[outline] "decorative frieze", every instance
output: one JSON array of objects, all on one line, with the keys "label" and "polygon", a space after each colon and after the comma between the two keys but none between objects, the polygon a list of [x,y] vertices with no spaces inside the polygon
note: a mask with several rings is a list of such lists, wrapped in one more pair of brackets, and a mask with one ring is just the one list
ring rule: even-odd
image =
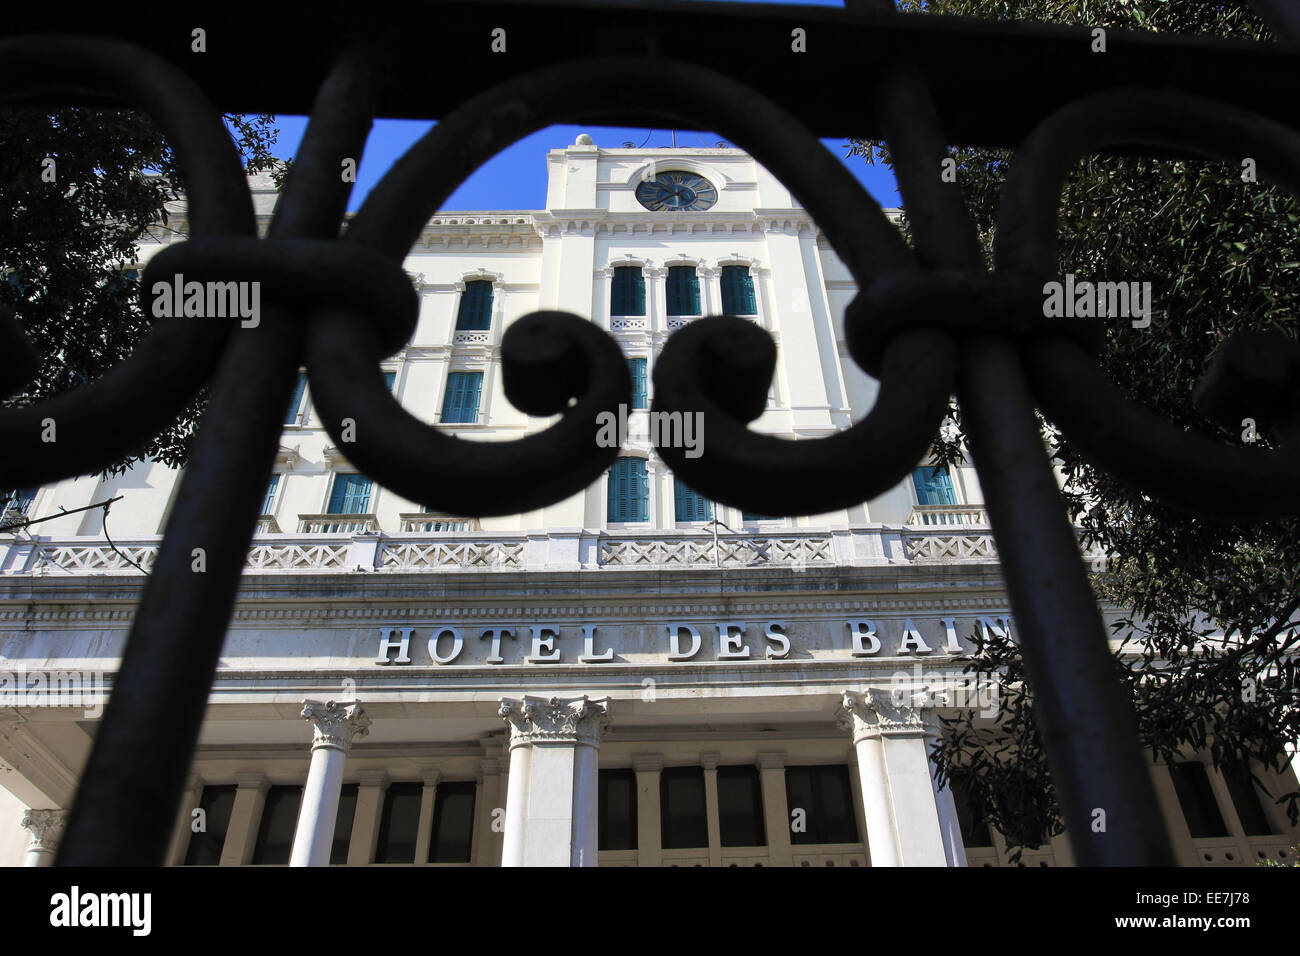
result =
[{"label": "decorative frieze", "polygon": [[510,748],[540,742],[568,742],[599,746],[599,738],[610,723],[609,710],[610,698],[591,699],[584,695],[576,698],[543,697],[501,698],[498,714],[509,724],[511,733]]},{"label": "decorative frieze", "polygon": [[371,721],[357,702],[345,702],[306,700],[300,716],[312,722],[314,732],[312,749],[327,748],[347,752],[354,736],[367,736]]}]

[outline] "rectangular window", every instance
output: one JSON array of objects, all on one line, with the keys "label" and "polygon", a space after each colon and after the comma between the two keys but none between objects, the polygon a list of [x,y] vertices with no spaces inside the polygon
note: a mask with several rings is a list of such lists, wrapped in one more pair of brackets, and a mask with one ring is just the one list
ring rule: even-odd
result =
[{"label": "rectangular window", "polygon": [[267,490],[262,507],[261,515],[270,515],[274,506],[274,501],[280,478],[279,473],[274,473],[270,475]]},{"label": "rectangular window", "polygon": [[599,770],[598,779],[598,846],[599,850],[637,850],[637,791],[635,773],[632,769]]},{"label": "rectangular window", "polygon": [[645,302],[645,284],[641,266],[622,266],[614,268],[614,273],[611,293],[610,314],[614,316],[642,316],[646,315]]},{"label": "rectangular window", "polygon": [[493,287],[491,281],[479,281],[465,282],[465,290],[461,297],[456,327],[456,331],[485,331],[490,328],[493,296]]},{"label": "rectangular window", "polygon": [[414,863],[423,785],[419,783],[395,783],[388,786],[385,795],[375,857],[375,863]]},{"label": "rectangular window", "polygon": [[975,806],[968,787],[961,781],[949,778],[949,787],[953,797],[964,847],[972,848],[989,848],[994,846],[990,828],[984,816]]},{"label": "rectangular window", "polygon": [[299,412],[302,404],[307,382],[306,372],[300,372],[298,376],[290,403],[285,418],[285,424],[293,424],[297,423]]},{"label": "rectangular window", "polygon": [[742,316],[757,315],[756,303],[752,278],[748,266],[729,265],[722,268],[721,281],[722,310],[724,314]]},{"label": "rectangular window", "polygon": [[303,791],[300,786],[271,786],[267,792],[252,859],[254,865],[288,865]]},{"label": "rectangular window", "polygon": [[237,789],[236,785],[203,787],[198,807],[203,811],[205,831],[191,833],[184,862],[185,866],[214,866],[219,864],[227,833]]},{"label": "rectangular window", "polygon": [[945,466],[924,466],[914,470],[913,479],[919,505],[953,505],[957,504],[950,474]]},{"label": "rectangular window", "polygon": [[354,473],[340,473],[335,477],[326,514],[364,514],[369,513],[372,482],[367,477]]},{"label": "rectangular window", "polygon": [[394,386],[396,373],[391,371],[383,373],[383,375],[387,389],[391,394]]},{"label": "rectangular window", "polygon": [[1178,800],[1187,823],[1190,834],[1193,838],[1210,838],[1225,837],[1230,835],[1223,819],[1204,766],[1198,762],[1175,763],[1169,767]]},{"label": "rectangular window", "polygon": [[781,520],[780,516],[773,516],[750,512],[743,512],[742,520],[746,523],[771,520]]},{"label": "rectangular window", "polygon": [[12,513],[27,516],[39,490],[38,486],[29,488],[13,489],[3,494],[0,498],[0,514]]},{"label": "rectangular window", "polygon": [[667,315],[672,316],[691,316],[700,314],[700,302],[698,277],[694,266],[671,266],[668,271],[667,286]]},{"label": "rectangular window", "polygon": [[442,423],[477,423],[483,376],[483,372],[454,372],[449,374],[445,393],[441,419]]},{"label": "rectangular window", "polygon": [[804,830],[792,829],[791,842],[796,845],[857,843],[859,840],[847,765],[825,765],[786,768],[786,779],[788,807],[795,821],[795,810],[803,810]]},{"label": "rectangular window", "polygon": [[709,521],[713,518],[712,502],[708,499],[688,487],[678,479],[674,479],[675,499],[675,514],[677,522],[692,522]]},{"label": "rectangular window", "polygon": [[609,522],[648,522],[648,504],[649,488],[645,459],[634,457],[621,457],[616,460],[609,473],[608,485],[607,518]]},{"label": "rectangular window", "polygon": [[702,767],[677,767],[664,769],[660,776],[662,845],[664,849],[708,847],[708,835],[704,778]]},{"label": "rectangular window", "polygon": [[470,863],[471,857],[476,785],[473,781],[437,784],[429,862],[436,863]]},{"label": "rectangular window", "polygon": [[758,769],[753,766],[731,766],[717,768],[717,783],[721,847],[757,847],[766,845],[762,795]]},{"label": "rectangular window", "polygon": [[1231,798],[1244,832],[1247,836],[1257,836],[1272,835],[1275,831],[1259,799],[1257,784],[1252,780],[1249,768],[1244,765],[1233,768],[1225,767],[1222,772]]},{"label": "rectangular window", "polygon": [[647,368],[648,360],[644,358],[632,358],[628,360],[632,383],[632,409],[648,409],[647,384]]},{"label": "rectangular window", "polygon": [[344,784],[341,789],[330,857],[330,865],[342,865],[347,863],[359,788],[358,784]]}]

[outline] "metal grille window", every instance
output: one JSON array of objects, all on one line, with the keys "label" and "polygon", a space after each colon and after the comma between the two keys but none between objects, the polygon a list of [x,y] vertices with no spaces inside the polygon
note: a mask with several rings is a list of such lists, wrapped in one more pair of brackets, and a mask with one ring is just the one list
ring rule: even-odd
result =
[{"label": "metal grille window", "polygon": [[616,460],[609,473],[607,499],[607,520],[611,522],[648,522],[649,486],[645,459],[634,457],[622,457]]},{"label": "metal grille window", "polygon": [[423,785],[419,783],[393,783],[386,790],[375,854],[375,863],[414,863]]},{"label": "metal grille window", "polygon": [[298,786],[271,786],[267,792],[252,859],[253,865],[285,865],[289,862],[303,788]]},{"label": "metal grille window", "polygon": [[721,847],[754,847],[767,845],[764,820],[762,795],[758,768],[753,766],[730,766],[717,768],[717,786]]},{"label": "metal grille window", "polygon": [[646,409],[648,405],[647,384],[647,372],[648,360],[644,358],[630,358],[629,364],[632,380],[632,409]]},{"label": "metal grille window", "polygon": [[1230,835],[1216,800],[1204,766],[1198,762],[1186,762],[1171,765],[1169,769],[1179,803],[1187,823],[1190,834],[1194,839],[1225,837]]},{"label": "metal grille window", "polygon": [[753,282],[747,266],[729,265],[721,268],[721,285],[722,313],[732,315],[755,315],[757,311]]},{"label": "metal grille window", "polygon": [[708,835],[705,787],[702,767],[677,767],[664,769],[661,774],[661,813],[662,845],[664,849],[676,849],[708,847]]},{"label": "metal grille window", "polygon": [[474,424],[478,419],[483,373],[479,372],[454,372],[449,374],[446,393],[445,393],[441,419],[443,423]]},{"label": "metal grille window", "polygon": [[847,767],[843,765],[826,765],[786,768],[786,782],[788,806],[792,815],[791,842],[796,845],[858,843],[859,839]]},{"label": "metal grille window", "polygon": [[913,481],[919,505],[953,505],[957,503],[950,475],[945,466],[922,466],[913,471]]},{"label": "metal grille window", "polygon": [[307,376],[305,372],[299,372],[291,400],[284,420],[284,424],[297,424],[307,383]]},{"label": "metal grille window", "polygon": [[616,316],[642,316],[646,315],[645,302],[645,283],[641,266],[621,266],[614,269],[611,297],[610,314]]},{"label": "metal grille window", "polygon": [[695,266],[673,266],[668,269],[667,288],[667,315],[672,316],[691,316],[700,315],[700,299],[698,279]]},{"label": "metal grille window", "polygon": [[203,787],[198,809],[202,811],[204,830],[191,833],[184,862],[186,866],[219,865],[236,796],[237,787],[233,785]]},{"label": "metal grille window", "polygon": [[372,483],[369,478],[355,473],[343,473],[336,475],[330,497],[327,512],[332,515],[345,514],[364,514],[369,513]]},{"label": "metal grille window", "polygon": [[473,781],[463,782],[440,783],[437,788],[429,855],[429,862],[440,863],[470,863],[471,857],[476,785]]},{"label": "metal grille window", "polygon": [[677,522],[702,522],[711,520],[713,516],[712,502],[707,498],[691,489],[678,479],[674,479],[675,499],[675,516]]},{"label": "metal grille window", "polygon": [[635,773],[632,769],[599,770],[598,781],[598,850],[637,850],[637,793]]},{"label": "metal grille window", "polygon": [[493,297],[493,287],[491,281],[478,280],[465,283],[465,290],[461,297],[455,331],[485,331],[490,328]]}]

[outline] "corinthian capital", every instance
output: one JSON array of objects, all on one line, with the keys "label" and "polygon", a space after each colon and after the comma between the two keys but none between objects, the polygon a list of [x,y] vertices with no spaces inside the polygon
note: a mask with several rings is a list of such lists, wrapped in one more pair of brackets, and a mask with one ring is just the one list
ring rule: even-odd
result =
[{"label": "corinthian capital", "polygon": [[586,695],[575,698],[546,698],[526,696],[520,699],[501,698],[498,714],[511,726],[511,746],[542,741],[556,741],[580,743],[598,747],[600,735],[609,724],[609,698],[591,700]]},{"label": "corinthian capital", "polygon": [[863,737],[882,735],[907,735],[927,732],[931,716],[926,712],[937,705],[945,703],[946,699],[923,690],[913,694],[899,691],[871,688],[861,692],[843,691],[841,706],[837,712],[837,723],[843,729],[851,731],[855,742]]},{"label": "corinthian capital", "polygon": [[340,703],[333,701],[305,700],[301,716],[312,722],[314,730],[313,749],[325,747],[347,752],[355,735],[365,736],[372,721],[355,701]]},{"label": "corinthian capital", "polygon": [[30,809],[25,812],[20,824],[32,834],[29,850],[44,850],[52,853],[56,850],[67,821],[68,811],[63,809]]}]

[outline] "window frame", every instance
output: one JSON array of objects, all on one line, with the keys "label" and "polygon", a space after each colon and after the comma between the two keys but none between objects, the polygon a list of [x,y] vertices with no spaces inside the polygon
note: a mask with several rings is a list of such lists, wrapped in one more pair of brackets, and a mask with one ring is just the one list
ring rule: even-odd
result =
[{"label": "window frame", "polygon": [[[439,424],[452,425],[477,425],[482,423],[484,408],[483,395],[486,372],[481,369],[458,369],[449,370],[444,379],[442,400],[439,413]],[[475,393],[472,417],[467,420],[450,420],[447,416],[450,409],[448,404],[453,395],[453,381],[472,380],[477,382]]]}]

